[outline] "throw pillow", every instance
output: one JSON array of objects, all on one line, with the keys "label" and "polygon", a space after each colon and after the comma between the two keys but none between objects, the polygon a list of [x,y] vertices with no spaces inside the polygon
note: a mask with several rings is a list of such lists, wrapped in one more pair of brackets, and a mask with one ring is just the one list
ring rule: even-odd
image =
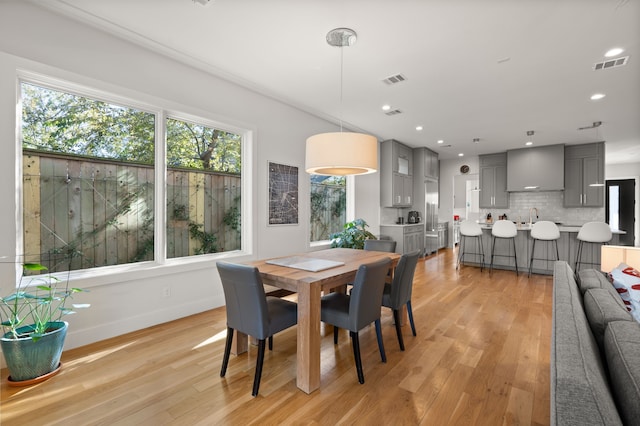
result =
[{"label": "throw pillow", "polygon": [[634,318],[634,319],[640,323],[640,272],[633,268],[623,263],[621,263],[617,268],[613,269],[609,275],[612,282],[628,310]]}]

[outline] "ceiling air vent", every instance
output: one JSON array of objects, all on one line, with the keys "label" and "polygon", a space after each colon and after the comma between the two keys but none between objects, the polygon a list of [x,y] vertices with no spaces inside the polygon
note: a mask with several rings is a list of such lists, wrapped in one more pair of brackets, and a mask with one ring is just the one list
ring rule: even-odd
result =
[{"label": "ceiling air vent", "polygon": [[391,85],[396,84],[402,82],[406,80],[406,77],[401,74],[397,74],[388,77],[382,80],[382,81],[388,85]]},{"label": "ceiling air vent", "polygon": [[401,110],[395,109],[396,110],[392,110],[385,112],[385,115],[390,116],[401,114],[402,112]]},{"label": "ceiling air vent", "polygon": [[613,59],[597,63],[594,66],[594,70],[600,70],[618,67],[626,65],[628,61],[629,56],[625,56],[625,57]]}]

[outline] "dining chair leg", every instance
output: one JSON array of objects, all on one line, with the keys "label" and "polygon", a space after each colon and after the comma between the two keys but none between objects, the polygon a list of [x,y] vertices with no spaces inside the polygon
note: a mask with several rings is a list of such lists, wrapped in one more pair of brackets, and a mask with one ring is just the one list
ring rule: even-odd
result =
[{"label": "dining chair leg", "polygon": [[400,314],[399,310],[395,309],[393,309],[393,314],[395,325],[398,340],[400,349],[402,351],[406,350],[405,349],[402,334],[401,326],[400,321]]},{"label": "dining chair leg", "polygon": [[411,301],[409,300],[406,305],[407,305],[407,311],[411,327],[413,336],[417,336],[413,317]]},{"label": "dining chair leg", "polygon": [[223,357],[222,365],[220,373],[220,377],[224,377],[226,373],[232,344],[234,331],[232,327],[227,327],[227,335],[225,347]]},{"label": "dining chair leg", "polygon": [[268,347],[271,352],[273,349],[273,336],[270,336],[268,339]]},{"label": "dining chair leg", "polygon": [[260,383],[263,365],[265,352],[265,339],[260,339],[258,342],[258,354],[256,362],[256,368],[253,387],[252,396],[257,396],[258,394]]},{"label": "dining chair leg", "polygon": [[334,344],[337,344],[338,342],[338,337],[339,329],[338,327],[334,325],[333,328]]},{"label": "dining chair leg", "polygon": [[387,362],[386,355],[383,342],[381,327],[381,323],[380,319],[375,320],[375,324],[377,339],[382,362],[385,363]]},{"label": "dining chair leg", "polygon": [[350,331],[350,335],[351,337],[354,356],[356,367],[358,378],[360,384],[364,384],[364,377],[362,367],[362,363],[360,354],[359,337],[357,332]]}]

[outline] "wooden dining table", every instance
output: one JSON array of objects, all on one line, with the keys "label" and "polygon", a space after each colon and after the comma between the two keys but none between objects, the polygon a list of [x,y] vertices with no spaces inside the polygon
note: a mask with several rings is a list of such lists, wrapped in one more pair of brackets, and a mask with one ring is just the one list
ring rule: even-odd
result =
[{"label": "wooden dining table", "polygon": [[[385,258],[391,258],[391,271],[396,267],[401,255],[396,253],[340,248],[334,248],[294,255],[299,260],[325,260],[343,263],[339,265],[315,272],[292,267],[275,265],[267,262],[284,259],[280,258],[259,260],[244,263],[257,267],[259,271],[264,284],[295,292],[297,293],[298,311],[297,338],[297,387],[309,394],[320,387],[320,348],[321,344],[320,325],[320,301],[322,292],[329,292],[335,289],[342,288],[347,284],[353,282],[357,271],[360,265],[373,262]],[[246,335],[238,335],[235,341],[241,345],[237,352],[241,353],[243,341],[247,341]]]}]

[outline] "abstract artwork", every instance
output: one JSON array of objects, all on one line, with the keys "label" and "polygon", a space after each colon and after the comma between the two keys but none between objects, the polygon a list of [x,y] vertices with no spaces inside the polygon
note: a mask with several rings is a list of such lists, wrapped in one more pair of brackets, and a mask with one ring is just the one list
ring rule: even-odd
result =
[{"label": "abstract artwork", "polygon": [[269,196],[268,225],[293,225],[298,224],[298,169],[297,167],[268,162],[269,178]]}]

